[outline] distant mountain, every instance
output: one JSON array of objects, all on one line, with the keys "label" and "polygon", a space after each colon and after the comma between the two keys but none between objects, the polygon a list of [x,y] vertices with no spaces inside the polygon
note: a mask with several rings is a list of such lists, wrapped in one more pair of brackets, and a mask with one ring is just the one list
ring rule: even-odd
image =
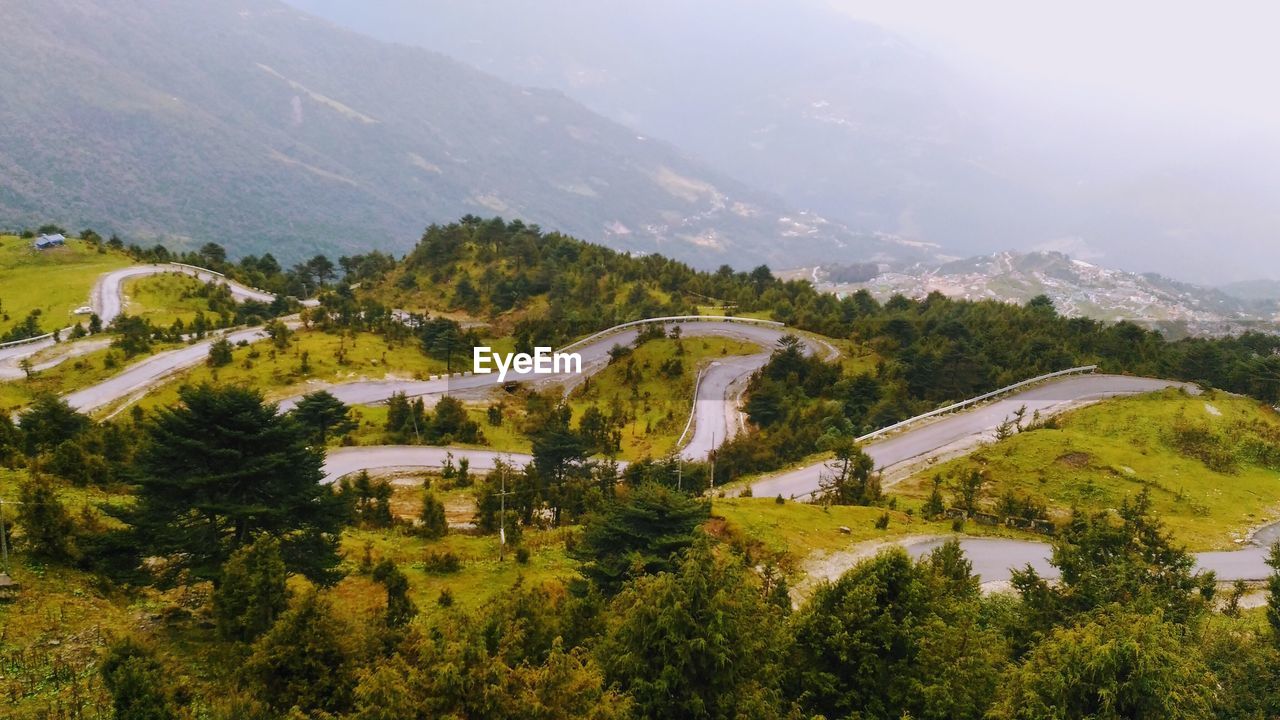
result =
[{"label": "distant mountain", "polygon": [[1132,115],[1100,98],[1083,98],[1062,88],[1014,89],[996,72],[842,14],[830,0],[486,0],[287,0],[336,21],[387,40],[430,47],[520,84],[558,89],[610,118],[673,142],[734,177],[852,227],[940,245],[955,254],[972,255],[1003,249],[1064,251],[1108,264],[1216,283],[1254,275],[1259,263],[1280,264],[1280,206],[1273,202],[1280,166],[1274,135],[1252,137],[1227,131],[1228,123],[1183,123],[1173,117]]},{"label": "distant mountain", "polygon": [[1249,281],[1242,281],[1220,286],[1219,290],[1228,295],[1246,301],[1264,302],[1269,301],[1280,301],[1280,281],[1274,280],[1260,279]]},{"label": "distant mountain", "polygon": [[784,274],[791,277],[808,277],[820,288],[844,294],[864,287],[882,301],[896,294],[919,298],[935,291],[956,298],[1024,303],[1036,296],[1047,295],[1061,314],[1111,321],[1126,320],[1197,334],[1212,334],[1254,328],[1275,331],[1280,321],[1280,308],[1274,303],[1261,303],[1242,300],[1215,289],[1184,283],[1154,274],[1137,274],[1100,267],[1057,252],[1004,252],[929,266],[918,265],[899,272],[885,272],[864,283],[832,283],[822,266]]},{"label": "distant mountain", "polygon": [[375,41],[270,0],[7,0],[0,8],[5,37],[0,52],[0,226],[22,226],[44,221],[124,233],[132,239],[200,242],[215,239],[237,251],[270,252],[289,260],[317,251],[410,248],[426,225],[471,214],[521,219],[622,249],[663,253],[705,266],[727,263],[740,268],[763,262],[792,264],[799,258],[891,259],[923,255],[917,249],[880,237],[855,233],[717,174],[662,142],[595,115],[557,92],[519,88],[429,51]]}]

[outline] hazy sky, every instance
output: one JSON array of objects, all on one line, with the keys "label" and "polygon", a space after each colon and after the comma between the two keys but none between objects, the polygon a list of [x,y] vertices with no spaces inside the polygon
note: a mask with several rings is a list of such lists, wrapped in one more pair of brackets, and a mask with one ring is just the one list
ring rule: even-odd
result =
[{"label": "hazy sky", "polygon": [[1280,124],[1280,90],[1274,74],[1280,66],[1280,43],[1275,42],[1280,23],[1280,3],[1259,0],[1214,2],[1179,0],[1075,0],[1067,4],[1019,0],[832,0],[832,4],[854,17],[887,26],[948,55],[954,61],[969,62],[987,77],[1079,103],[1085,97],[1114,118],[1139,120],[1153,113],[1169,114],[1184,124],[1218,122],[1220,132],[1274,136]]}]

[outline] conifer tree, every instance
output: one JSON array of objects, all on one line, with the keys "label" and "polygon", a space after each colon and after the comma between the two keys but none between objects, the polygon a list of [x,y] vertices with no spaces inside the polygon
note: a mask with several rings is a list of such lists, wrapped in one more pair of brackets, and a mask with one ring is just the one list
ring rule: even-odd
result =
[{"label": "conifer tree", "polygon": [[424,537],[431,539],[437,539],[447,534],[448,528],[444,505],[431,490],[425,490],[424,494],[418,532]]},{"label": "conifer tree", "polygon": [[261,536],[251,544],[237,550],[224,566],[220,582],[213,595],[214,613],[220,634],[227,639],[250,642],[268,630],[286,607],[288,598],[287,573],[280,551],[280,543],[275,537]]},{"label": "conifer tree", "polygon": [[25,449],[28,455],[51,451],[64,442],[75,438],[90,428],[92,423],[88,417],[76,411],[64,400],[50,393],[42,393],[35,399],[30,408],[21,415],[20,426],[25,442]]},{"label": "conifer tree", "polygon": [[1271,546],[1266,561],[1267,565],[1272,568],[1272,572],[1267,581],[1267,588],[1268,592],[1266,614],[1267,620],[1272,632],[1273,639],[1280,647],[1280,540]]},{"label": "conifer tree", "polygon": [[266,534],[279,538],[286,568],[319,582],[335,581],[338,535],[345,513],[343,503],[323,482],[323,450],[311,447],[306,430],[288,415],[282,416],[255,391],[229,386],[202,385],[180,389],[180,405],[158,411],[145,425],[146,442],[137,460],[137,502],[118,514],[132,526],[134,544],[141,557],[165,557],[163,581],[172,581],[178,572],[188,571],[194,579],[218,580],[223,565],[235,550]]},{"label": "conifer tree", "polygon": [[417,607],[408,596],[409,584],[408,579],[390,559],[383,559],[373,569],[372,578],[386,588],[386,608],[384,617],[387,626],[394,628],[405,626],[417,613]]},{"label": "conifer tree", "polygon": [[48,477],[36,474],[20,486],[17,522],[22,531],[30,552],[34,557],[57,562],[64,562],[75,558],[77,554],[75,546],[75,523],[59,498],[56,489]]},{"label": "conifer tree", "polygon": [[330,602],[312,590],[300,597],[290,609],[253,646],[252,653],[242,667],[242,675],[258,696],[282,713],[296,707],[304,713],[326,712],[341,713],[351,704],[355,667],[354,656],[348,640],[349,630],[332,609]]},{"label": "conifer tree", "polygon": [[225,336],[216,339],[210,346],[208,356],[206,362],[209,367],[217,368],[229,365],[233,360],[233,351],[230,343]]},{"label": "conifer tree", "polygon": [[641,577],[626,586],[610,606],[611,625],[597,652],[608,679],[627,691],[636,702],[639,717],[683,718],[785,717],[779,680],[788,645],[782,626],[783,610],[767,601],[758,585],[735,556],[720,557],[706,541],[694,546],[673,572]]},{"label": "conifer tree", "polygon": [[709,505],[652,482],[641,486],[612,502],[599,514],[588,518],[584,526],[582,543],[579,549],[580,556],[588,560],[582,572],[606,593],[615,593],[627,579],[639,575],[674,570],[680,562],[675,555],[693,544],[697,527],[709,516]]},{"label": "conifer tree", "polygon": [[323,447],[330,436],[341,436],[355,429],[357,424],[350,416],[350,408],[329,392],[322,390],[304,396],[300,399],[292,412],[293,416],[305,427],[309,430],[314,441]]},{"label": "conifer tree", "polygon": [[112,645],[100,668],[100,674],[111,697],[115,720],[172,720],[178,717],[165,669],[152,649],[130,638],[125,638]]}]

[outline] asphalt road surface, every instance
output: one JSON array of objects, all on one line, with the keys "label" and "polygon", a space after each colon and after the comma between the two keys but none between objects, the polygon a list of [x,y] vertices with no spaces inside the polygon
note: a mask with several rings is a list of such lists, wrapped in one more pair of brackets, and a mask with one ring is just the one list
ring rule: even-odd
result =
[{"label": "asphalt road surface", "polygon": [[[1084,402],[1184,385],[1155,379],[1102,375],[1087,375],[1056,380],[958,414],[935,420],[871,443],[865,449],[882,469],[992,435],[997,426],[1021,407],[1047,415]],[[734,337],[761,345],[761,353],[720,358],[703,372],[694,406],[694,432],[681,454],[688,459],[704,459],[710,450],[742,429],[737,399],[747,378],[767,361],[771,349],[788,330],[773,326],[727,322],[705,321],[682,324],[682,335]],[[325,476],[328,483],[360,470],[435,467],[466,457],[475,472],[490,472],[500,459],[519,467],[532,460],[529,455],[476,449],[408,446],[338,448],[327,453]],[[205,361],[212,339],[149,357],[108,380],[65,397],[72,406],[85,412],[143,393],[175,373]],[[1048,563],[1050,551],[1048,544],[1004,539],[966,538],[960,542],[983,581],[1008,580],[1010,568],[1030,565],[1050,579],[1057,574]],[[491,375],[465,375],[426,381],[374,381],[334,385],[329,390],[346,402],[356,404],[381,402],[397,391],[420,397],[492,388],[497,378]],[[105,323],[116,317],[123,307],[122,286],[126,279],[164,272],[184,272],[206,281],[227,283],[234,297],[269,302],[273,296],[194,268],[156,265],[128,268],[104,275],[94,287],[92,305]],[[1280,523],[1259,533],[1257,542],[1237,551],[1199,553],[1196,557],[1199,569],[1215,571],[1220,581],[1257,580],[1269,577],[1265,544],[1280,535]],[[806,497],[814,492],[827,469],[826,463],[817,463],[757,481],[752,485],[753,495]],[[604,337],[573,349],[582,356],[584,376],[607,366],[608,352],[614,345],[634,342],[636,329]],[[21,360],[54,343],[46,341],[0,350],[0,379],[9,379]],[[41,369],[102,346],[99,338],[80,342],[74,350],[35,368]],[[570,377],[509,373],[508,381],[561,384]],[[266,333],[255,327],[226,334],[231,343],[261,341]],[[915,557],[926,553],[943,541],[930,539],[902,543]],[[827,353],[831,348],[806,339],[806,351]],[[292,405],[292,398],[281,405],[286,409]]]},{"label": "asphalt road surface", "polygon": [[[775,345],[789,330],[780,326],[727,321],[694,321],[680,324],[682,336],[687,339],[710,336],[734,338],[759,345],[763,351],[744,356],[726,356],[719,359],[704,374],[695,405],[695,429],[686,454],[694,458],[699,451],[703,459],[711,448],[710,439],[715,434],[717,444],[723,441],[738,424],[736,398],[741,389],[733,381],[744,382],[753,372],[765,364]],[[445,394],[485,393],[498,385],[498,374],[490,373],[478,375],[469,374],[425,380],[373,380],[334,384],[323,388],[347,404],[361,405],[381,403],[397,393],[434,400]],[[582,377],[592,375],[608,365],[610,349],[617,345],[628,345],[635,341],[639,329],[632,328],[602,337],[571,349],[582,358]],[[504,381],[537,385],[552,384],[571,384],[579,376],[567,373],[544,375],[509,372]],[[302,396],[294,396],[280,402],[281,410],[291,409]],[[826,351],[818,343],[804,340],[806,352]],[[469,367],[472,359],[466,358],[459,362]]]},{"label": "asphalt road surface", "polygon": [[91,306],[106,326],[122,312],[124,304],[123,284],[130,279],[165,273],[179,273],[192,276],[202,281],[226,285],[235,299],[239,301],[254,300],[261,302],[271,302],[276,298],[273,294],[251,288],[212,272],[192,267],[168,264],[133,266],[101,275],[95,284],[91,297]]},{"label": "asphalt road surface", "polygon": [[468,459],[470,471],[487,473],[495,468],[499,460],[520,469],[533,460],[528,454],[507,453],[478,449],[417,446],[375,446],[370,447],[348,447],[328,450],[324,464],[325,482],[333,483],[345,476],[365,470],[380,470],[430,468],[441,468],[451,459],[455,462],[464,457]]},{"label": "asphalt road surface", "polygon": [[[1010,569],[1022,569],[1029,565],[1046,579],[1057,579],[1060,573],[1048,563],[1052,550],[1047,543],[995,538],[962,538],[960,543],[976,574],[985,582],[1007,581],[1011,577]],[[1237,580],[1263,580],[1271,575],[1271,568],[1264,563],[1269,551],[1265,546],[1250,544],[1238,550],[1196,553],[1196,570],[1213,571],[1219,581],[1229,582]],[[945,540],[935,539],[908,541],[901,543],[911,556],[920,557],[942,544]]]},{"label": "asphalt road surface", "polygon": [[[99,277],[91,291],[89,304],[105,326],[120,315],[125,303],[123,284],[130,279],[169,272],[185,274],[202,280],[226,285],[235,299],[242,301],[250,299],[265,302],[275,300],[273,294],[251,288],[209,271],[189,266],[158,264],[133,266],[104,274]],[[58,344],[51,338],[22,345],[0,349],[0,381],[19,379],[25,375],[21,361]],[[34,363],[31,370],[37,372],[54,367],[66,361],[101,349],[109,344],[110,338],[93,337],[63,344],[63,348],[54,356]],[[60,331],[65,341],[69,328]],[[313,304],[312,300],[303,304]]]},{"label": "asphalt road surface", "polygon": [[738,400],[752,374],[769,361],[770,352],[767,348],[766,352],[743,356],[725,357],[714,361],[701,375],[694,406],[693,430],[688,441],[681,450],[681,455],[685,460],[698,461],[706,460],[711,450],[735,436],[743,429],[742,413]]},{"label": "asphalt road surface", "polygon": [[[1195,387],[1176,382],[1136,377],[1109,375],[1083,375],[1058,379],[1002,398],[970,410],[930,421],[870,443],[862,449],[874,459],[877,468],[882,469],[922,457],[956,444],[991,436],[999,425],[1024,405],[1027,409],[1026,417],[1029,421],[1036,410],[1045,416],[1083,402],[1155,391],[1170,387],[1186,387],[1194,391]],[[752,494],[758,497],[776,496],[804,498],[818,490],[821,478],[830,471],[826,463],[817,463],[761,479],[751,484]]]},{"label": "asphalt road surface", "polygon": [[[216,338],[211,338],[197,343],[151,356],[128,367],[120,373],[100,383],[66,395],[64,399],[75,409],[87,413],[127,398],[144,393],[176,373],[206,361],[210,347]],[[251,343],[267,338],[266,332],[260,328],[252,328],[226,333],[225,338],[234,345],[242,340]]]}]

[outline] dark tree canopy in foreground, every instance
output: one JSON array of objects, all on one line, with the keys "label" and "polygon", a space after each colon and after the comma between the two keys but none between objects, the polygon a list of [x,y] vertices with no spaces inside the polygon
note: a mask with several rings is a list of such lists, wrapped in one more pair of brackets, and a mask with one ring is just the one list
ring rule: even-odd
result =
[{"label": "dark tree canopy in foreground", "polygon": [[124,514],[143,557],[158,556],[165,559],[166,580],[185,570],[195,578],[218,580],[223,563],[238,549],[264,534],[278,537],[287,568],[319,581],[329,581],[337,561],[336,546],[343,515],[343,502],[322,483],[323,451],[310,446],[310,432],[289,416],[280,414],[256,392],[239,388],[203,385],[180,390],[180,405],[160,411],[145,427],[147,439],[138,459],[137,504]]}]

